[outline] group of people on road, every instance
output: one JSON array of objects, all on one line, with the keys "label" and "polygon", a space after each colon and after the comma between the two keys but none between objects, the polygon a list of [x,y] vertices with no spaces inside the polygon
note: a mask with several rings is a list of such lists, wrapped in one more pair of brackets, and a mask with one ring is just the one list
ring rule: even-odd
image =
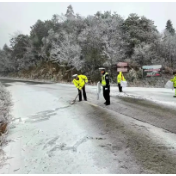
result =
[{"label": "group of people on road", "polygon": [[[99,68],[100,71],[102,76],[100,82],[103,88],[103,95],[105,100],[106,100],[104,104],[106,105],[110,105],[110,80],[108,72],[106,72],[105,68]],[[71,76],[74,78],[73,81],[72,81],[76,88],[78,89],[79,101],[82,101],[82,93],[83,91],[83,96],[85,101],[87,101],[87,98],[85,89],[85,85],[88,81],[88,78],[84,75],[73,74],[75,75]],[[122,91],[121,81],[125,81],[125,79],[122,73],[123,72],[119,72],[117,76],[117,81],[119,89],[119,92],[123,92]]]},{"label": "group of people on road", "polygon": [[[102,76],[100,82],[103,88],[103,95],[105,100],[106,100],[104,104],[106,105],[110,105],[110,80],[108,72],[106,72],[105,68],[99,68],[100,71]],[[85,88],[85,84],[88,83],[88,78],[84,75],[80,75],[77,74],[73,75],[73,81],[72,81],[78,90],[79,97],[79,101],[82,101],[82,94],[83,91],[83,96],[85,101],[87,101],[87,98]],[[126,81],[124,77],[122,72],[119,72],[117,75],[117,82],[119,90],[119,92],[123,92],[122,88],[121,81]],[[169,81],[171,81],[173,82],[174,90],[175,88],[175,93],[174,97],[176,97],[176,70],[174,73],[173,71],[174,78]],[[82,91],[81,93],[81,89]]]}]

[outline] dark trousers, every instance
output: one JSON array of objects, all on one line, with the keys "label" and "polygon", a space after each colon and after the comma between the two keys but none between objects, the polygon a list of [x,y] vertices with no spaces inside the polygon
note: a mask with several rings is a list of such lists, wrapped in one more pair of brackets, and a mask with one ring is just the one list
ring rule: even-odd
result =
[{"label": "dark trousers", "polygon": [[79,101],[82,101],[82,93],[83,90],[83,96],[85,101],[87,101],[86,91],[85,90],[85,86],[82,88],[82,91],[81,90],[78,89],[79,97]]},{"label": "dark trousers", "polygon": [[104,85],[103,88],[103,94],[105,101],[106,99],[106,104],[110,104],[110,86],[105,87]]},{"label": "dark trousers", "polygon": [[120,83],[118,83],[119,91],[120,92],[122,92],[122,87]]}]

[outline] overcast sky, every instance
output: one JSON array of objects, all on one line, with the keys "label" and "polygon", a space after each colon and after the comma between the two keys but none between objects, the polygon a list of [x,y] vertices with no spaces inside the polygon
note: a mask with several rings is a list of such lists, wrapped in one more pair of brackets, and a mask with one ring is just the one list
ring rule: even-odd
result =
[{"label": "overcast sky", "polygon": [[150,19],[154,21],[159,31],[163,31],[165,27],[167,19],[171,19],[172,22],[175,29],[176,27],[176,2],[169,3],[163,2],[154,2],[156,3],[149,2],[143,3],[145,2],[113,2],[109,3],[103,2],[95,2],[97,3],[89,2],[69,2],[52,2],[28,2],[30,3],[24,2],[13,3],[7,2],[0,2],[0,49],[5,43],[9,44],[10,36],[14,34],[16,31],[20,31],[24,34],[29,34],[30,30],[30,26],[34,25],[38,19],[42,20],[46,20],[51,19],[53,14],[58,14],[65,13],[68,5],[71,4],[73,7],[75,13],[78,13],[83,16],[92,15],[99,11],[104,12],[102,11],[107,11],[116,12],[123,17],[127,18],[130,13],[136,13],[141,16],[143,15]]}]

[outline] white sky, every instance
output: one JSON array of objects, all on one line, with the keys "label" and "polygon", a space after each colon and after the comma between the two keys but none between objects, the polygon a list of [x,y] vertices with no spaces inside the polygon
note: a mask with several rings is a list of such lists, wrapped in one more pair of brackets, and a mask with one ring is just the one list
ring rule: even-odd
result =
[{"label": "white sky", "polygon": [[145,2],[108,2],[64,2],[66,3],[60,2],[17,2],[0,2],[0,49],[5,43],[9,44],[10,36],[16,32],[16,31],[20,31],[24,34],[29,34],[30,30],[30,26],[34,25],[37,20],[39,19],[43,21],[51,19],[53,14],[58,14],[65,13],[68,5],[72,5],[75,13],[78,13],[83,16],[92,15],[99,11],[107,11],[116,12],[123,17],[127,18],[130,13],[136,13],[141,16],[143,15],[150,19],[154,21],[159,31],[164,30],[167,20],[171,18],[174,28],[176,28],[176,2]]}]

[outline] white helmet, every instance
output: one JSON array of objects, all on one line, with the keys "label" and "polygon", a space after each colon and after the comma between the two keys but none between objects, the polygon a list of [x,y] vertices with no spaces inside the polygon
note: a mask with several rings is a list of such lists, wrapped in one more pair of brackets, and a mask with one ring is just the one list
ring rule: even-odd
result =
[{"label": "white helmet", "polygon": [[75,78],[79,75],[77,74],[72,75],[73,78]]},{"label": "white helmet", "polygon": [[99,70],[105,70],[105,68],[101,67],[103,68],[99,68]]}]

